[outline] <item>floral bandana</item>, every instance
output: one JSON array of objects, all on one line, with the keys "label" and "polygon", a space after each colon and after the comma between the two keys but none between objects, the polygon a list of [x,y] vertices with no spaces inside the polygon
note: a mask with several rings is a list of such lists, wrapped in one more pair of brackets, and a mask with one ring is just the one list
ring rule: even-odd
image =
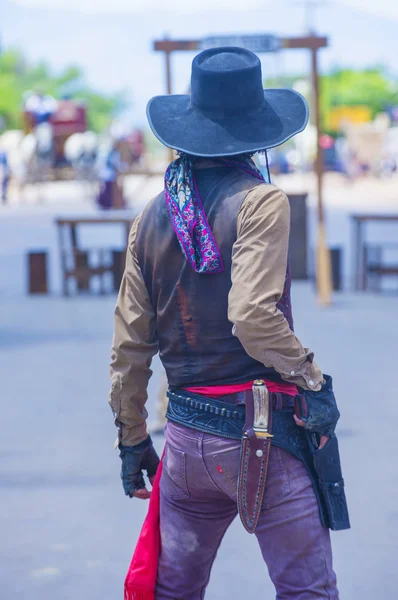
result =
[{"label": "floral bandana", "polygon": [[[183,253],[195,271],[201,274],[213,274],[224,271],[222,257],[208,222],[200,197],[193,171],[193,163],[187,155],[182,154],[179,158],[172,162],[166,170],[164,182],[164,189],[167,207],[172,224]],[[219,162],[221,166],[240,168],[263,182],[264,178],[251,159],[251,157],[243,160],[223,159]]]}]

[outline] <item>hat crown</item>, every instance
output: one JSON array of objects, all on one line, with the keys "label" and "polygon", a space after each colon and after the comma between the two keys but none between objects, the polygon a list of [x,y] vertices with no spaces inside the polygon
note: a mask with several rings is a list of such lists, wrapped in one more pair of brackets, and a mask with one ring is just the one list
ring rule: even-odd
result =
[{"label": "hat crown", "polygon": [[234,47],[222,47],[203,51],[195,57],[192,64],[191,85],[191,104],[205,112],[209,117],[220,118],[224,116],[243,115],[257,109],[261,109],[264,104],[264,94],[262,81],[261,62],[255,54],[242,48]]}]

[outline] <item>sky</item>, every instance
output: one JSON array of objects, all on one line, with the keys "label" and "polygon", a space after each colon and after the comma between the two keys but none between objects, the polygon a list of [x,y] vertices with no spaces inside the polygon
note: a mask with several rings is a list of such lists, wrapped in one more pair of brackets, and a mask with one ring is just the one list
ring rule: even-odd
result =
[{"label": "sky", "polygon": [[[143,2],[136,0],[99,0],[12,0],[12,3],[22,6],[40,8],[58,8],[77,9],[82,12],[97,13],[101,12],[106,13],[143,13],[153,10],[161,10],[164,6],[164,0],[147,0]],[[189,12],[200,12],[204,10],[214,10],[215,3],[220,8],[236,12],[259,9],[267,5],[272,6],[276,2],[267,2],[267,0],[246,0],[240,3],[236,2],[232,4],[230,0],[195,0],[188,3],[187,0],[168,0],[167,5],[168,11],[173,10],[180,12],[189,6]],[[366,11],[372,14],[398,18],[398,5],[396,0],[353,0],[335,0],[337,4]],[[323,4],[325,0],[319,0],[317,4]]]},{"label": "sky", "polygon": [[[150,97],[165,93],[164,56],[152,50],[153,40],[167,36],[178,39],[199,39],[212,34],[259,34],[270,33],[283,36],[302,35],[308,31],[308,16],[304,0],[166,0],[0,0],[0,39],[2,47],[19,47],[30,60],[46,59],[57,71],[69,64],[78,64],[83,68],[90,85],[105,92],[124,91],[132,101],[131,120],[137,124],[145,123],[145,106]],[[320,68],[324,72],[338,65],[343,66],[364,67],[382,63],[398,74],[396,59],[398,52],[398,0],[318,0],[319,8],[312,12],[311,23],[319,34],[329,36],[329,47],[320,52]],[[309,72],[309,56],[307,52],[294,50],[261,56],[264,77],[281,74]],[[189,82],[192,53],[174,53],[173,58],[173,93],[186,93]]]}]

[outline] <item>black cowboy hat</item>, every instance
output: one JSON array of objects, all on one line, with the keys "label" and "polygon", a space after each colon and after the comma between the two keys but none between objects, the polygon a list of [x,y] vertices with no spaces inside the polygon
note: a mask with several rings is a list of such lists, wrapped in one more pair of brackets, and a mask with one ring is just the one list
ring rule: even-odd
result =
[{"label": "black cowboy hat", "polygon": [[212,157],[250,153],[276,147],[304,129],[307,125],[309,113],[306,101],[300,94],[290,89],[263,89],[260,59],[253,52],[237,47],[221,47],[205,50],[197,55],[192,62],[191,87],[191,95],[156,96],[149,101],[147,108],[147,115],[150,126],[156,137],[166,146],[195,156]]}]

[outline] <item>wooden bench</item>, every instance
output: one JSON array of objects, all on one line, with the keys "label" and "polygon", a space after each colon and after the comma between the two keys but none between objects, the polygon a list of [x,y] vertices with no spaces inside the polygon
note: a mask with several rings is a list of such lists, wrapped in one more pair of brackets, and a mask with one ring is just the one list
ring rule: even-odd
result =
[{"label": "wooden bench", "polygon": [[[104,294],[118,291],[124,270],[125,256],[125,248],[127,248],[129,234],[135,215],[125,217],[111,217],[107,218],[101,217],[59,218],[55,220],[58,232],[58,237],[61,265],[63,296],[71,295],[69,281],[75,280],[77,292],[90,292],[93,277],[99,277],[99,293]],[[91,226],[106,225],[120,225],[124,230],[125,243],[123,249],[115,249],[111,247],[93,247],[85,250],[80,246],[79,233],[80,226]],[[112,285],[107,287],[105,276],[109,272],[112,277]]]},{"label": "wooden bench", "polygon": [[[398,244],[385,242],[374,244],[369,244],[366,240],[366,225],[372,223],[398,224],[398,214],[366,214],[358,215],[351,215],[353,226],[353,257],[354,289],[363,291],[369,289],[369,285],[375,291],[381,291],[381,279],[385,276],[398,276],[398,263],[385,261],[385,251],[389,248],[398,248]],[[397,229],[397,239],[398,237],[398,227]]]},{"label": "wooden bench", "polygon": [[388,261],[385,257],[386,251],[393,249],[398,251],[398,244],[383,243],[385,244],[365,244],[363,250],[364,254],[363,258],[364,266],[364,289],[381,292],[381,283],[383,277],[392,276],[398,276],[398,262]]}]

